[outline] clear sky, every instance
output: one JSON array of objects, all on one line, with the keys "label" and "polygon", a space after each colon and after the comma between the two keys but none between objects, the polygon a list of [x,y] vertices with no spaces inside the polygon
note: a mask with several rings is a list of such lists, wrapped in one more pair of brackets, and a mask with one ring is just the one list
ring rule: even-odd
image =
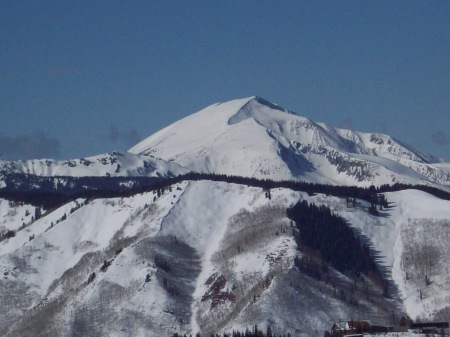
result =
[{"label": "clear sky", "polygon": [[85,157],[115,150],[125,150],[160,129],[213,103],[257,95],[315,121],[367,132],[383,132],[428,153],[450,160],[450,1],[381,0],[367,1],[252,1],[248,0],[178,1],[82,1],[46,0],[42,1],[2,0],[0,4],[0,159],[22,159],[46,157],[62,159]]}]

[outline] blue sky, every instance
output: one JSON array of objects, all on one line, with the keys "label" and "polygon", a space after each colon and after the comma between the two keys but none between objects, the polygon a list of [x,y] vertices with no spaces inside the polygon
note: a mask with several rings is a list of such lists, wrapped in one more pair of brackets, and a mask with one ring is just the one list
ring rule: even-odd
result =
[{"label": "blue sky", "polygon": [[125,150],[160,129],[213,103],[257,95],[318,122],[369,132],[383,132],[426,152],[450,160],[450,1],[248,1],[183,1],[71,1],[57,0],[36,1],[2,0],[0,8],[0,159],[21,159],[47,157],[63,159],[83,157],[116,150]]}]

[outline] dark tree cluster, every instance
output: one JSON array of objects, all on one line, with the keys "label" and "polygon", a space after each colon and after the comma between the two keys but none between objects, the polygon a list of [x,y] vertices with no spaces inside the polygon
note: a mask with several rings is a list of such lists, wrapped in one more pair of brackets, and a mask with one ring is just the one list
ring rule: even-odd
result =
[{"label": "dark tree cluster", "polygon": [[111,177],[107,176],[99,177],[71,177],[67,176],[43,177],[26,174],[13,174],[4,177],[6,186],[0,190],[0,197],[9,200],[26,203],[42,207],[46,209],[54,208],[78,198],[107,198],[129,196],[151,190],[163,189],[173,183],[171,178],[149,177]]},{"label": "dark tree cluster", "polygon": [[[247,328],[244,332],[238,331],[234,331],[234,329],[230,335],[230,333],[216,334],[213,333],[208,336],[211,337],[291,337],[291,334],[289,332],[286,334],[278,334],[278,335],[272,332],[272,330],[270,326],[267,327],[266,332],[263,331],[259,329],[257,325],[255,325],[251,330]],[[173,333],[172,337],[188,337],[186,334],[182,335],[177,333]],[[196,333],[195,337],[202,337],[200,333]],[[189,336],[192,337],[192,335]]]},{"label": "dark tree cluster", "polygon": [[9,230],[4,233],[0,235],[0,241],[3,241],[5,239],[15,237],[15,231],[11,230]]},{"label": "dark tree cluster", "polygon": [[308,266],[312,266],[311,273],[319,272],[317,261],[323,261],[343,273],[352,273],[357,276],[360,273],[368,274],[369,272],[373,273],[380,274],[376,265],[371,256],[369,248],[363,243],[359,239],[343,218],[333,214],[329,208],[325,206],[317,206],[313,203],[309,204],[304,199],[288,210],[287,216],[294,221],[298,231],[295,236],[299,249],[308,252],[306,259],[310,259],[312,261],[297,261],[303,262]]},{"label": "dark tree cluster", "polygon": [[160,255],[156,254],[154,260],[154,262],[155,266],[165,271],[165,272],[169,272],[171,271],[171,267],[168,261]]},{"label": "dark tree cluster", "polygon": [[311,195],[319,193],[345,198],[353,198],[365,200],[374,204],[386,206],[386,201],[375,200],[373,196],[380,193],[410,189],[416,189],[424,191],[442,199],[450,200],[450,193],[431,186],[402,184],[384,185],[377,187],[364,188],[355,186],[337,186],[296,181],[277,181],[247,177],[233,176],[221,174],[197,173],[192,172],[183,175],[164,177],[112,177],[108,176],[98,177],[73,177],[63,176],[43,177],[27,174],[9,174],[4,176],[6,187],[0,189],[0,197],[17,202],[22,202],[42,207],[48,209],[56,207],[78,198],[86,198],[90,199],[101,198],[125,197],[150,191],[157,191],[158,196],[175,184],[188,180],[201,181],[199,180],[219,181],[263,188],[266,193],[266,197],[270,199],[270,189],[277,188],[288,188],[293,190],[305,192]]},{"label": "dark tree cluster", "polygon": [[96,273],[94,272],[90,274],[88,278],[87,283],[88,284],[92,283],[96,277]]},{"label": "dark tree cluster", "polygon": [[109,267],[112,264],[113,260],[104,260],[103,264],[100,268],[100,271],[105,272],[106,272]]},{"label": "dark tree cluster", "polygon": [[368,209],[369,214],[376,216],[380,215],[379,214],[379,210],[378,212],[376,205],[375,204],[371,204]]},{"label": "dark tree cluster", "polygon": [[275,188],[287,188],[298,191],[302,191],[312,195],[319,193],[345,198],[350,197],[364,200],[378,204],[386,202],[386,199],[373,199],[377,194],[381,193],[399,191],[409,189],[415,189],[423,191],[445,200],[450,200],[450,192],[435,187],[424,185],[420,185],[402,184],[398,183],[391,185],[388,184],[377,187],[373,185],[369,187],[347,186],[339,186],[323,184],[311,183],[300,181],[287,180],[277,181],[248,177],[233,176],[221,174],[196,173],[192,172],[184,175],[171,178],[178,181],[189,180],[202,180],[221,181],[263,188],[265,190],[269,190]]}]

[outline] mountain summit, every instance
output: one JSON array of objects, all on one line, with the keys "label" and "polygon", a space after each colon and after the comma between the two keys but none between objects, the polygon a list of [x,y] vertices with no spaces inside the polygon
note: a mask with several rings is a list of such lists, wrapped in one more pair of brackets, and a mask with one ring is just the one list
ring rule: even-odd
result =
[{"label": "mountain summit", "polygon": [[368,186],[396,182],[409,183],[436,184],[450,186],[450,165],[439,163],[437,159],[402,143],[387,135],[376,133],[366,133],[345,129],[334,128],[322,123],[317,123],[280,107],[260,97],[251,97],[212,105],[165,128],[132,147],[129,152],[137,154],[152,155],[178,164],[191,171],[245,176],[265,179],[286,180],[291,179],[334,184]]},{"label": "mountain summit", "polygon": [[135,145],[127,152],[113,152],[92,157],[65,161],[48,160],[0,161],[0,188],[18,189],[21,174],[42,177],[161,177],[174,176],[190,172],[221,174],[275,180],[293,180],[336,185],[366,186],[399,183],[428,185],[450,189],[450,163],[442,162],[387,135],[378,133],[367,133],[331,127],[323,123],[317,123],[259,97],[254,96],[222,103],[217,103],[184,118],[161,130]]}]

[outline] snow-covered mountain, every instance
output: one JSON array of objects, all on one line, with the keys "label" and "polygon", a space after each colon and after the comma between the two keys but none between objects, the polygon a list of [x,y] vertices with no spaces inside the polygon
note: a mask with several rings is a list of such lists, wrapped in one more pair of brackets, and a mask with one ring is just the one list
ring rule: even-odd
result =
[{"label": "snow-covered mountain", "polygon": [[88,177],[103,176],[174,176],[188,172],[214,173],[277,180],[299,180],[318,183],[365,186],[397,183],[424,184],[450,188],[450,163],[442,162],[387,135],[376,133],[364,133],[351,130],[334,128],[322,123],[316,123],[258,97],[252,97],[209,106],[163,129],[132,147],[128,152],[113,152],[93,157],[62,161],[46,159],[21,161],[0,161],[0,188],[4,188],[10,175],[26,174],[44,177],[53,176]]},{"label": "snow-covered mountain", "polygon": [[450,164],[441,163],[436,159],[398,141],[387,135],[334,128],[322,123],[317,123],[286,110],[259,97],[252,97],[210,106],[175,123],[147,138],[130,149],[132,153],[148,154],[177,163],[191,171],[217,173],[280,180],[296,179],[305,181],[347,185],[369,186],[399,182],[405,183],[436,184],[450,186]]},{"label": "snow-covered mountain", "polygon": [[[184,175],[190,171],[272,180],[300,180],[338,185],[368,186],[400,182],[437,187],[448,192],[450,185],[450,165],[409,147],[386,135],[365,133],[334,128],[308,120],[257,97],[253,97],[211,106],[162,130],[123,153],[117,152],[70,161],[38,160],[9,162],[0,161],[0,200],[0,336],[170,336],[175,332],[204,336],[258,325],[262,329],[269,326],[276,335],[290,333],[294,336],[320,336],[340,319],[369,320],[376,324],[393,325],[403,316],[424,320],[450,320],[450,285],[449,270],[450,202],[422,191],[409,189],[384,193],[386,200],[372,213],[373,201],[360,196],[355,199],[336,196],[332,193],[309,193],[293,188],[263,188],[258,184],[216,181],[210,176],[188,180]],[[344,219],[351,229],[335,252],[337,256],[352,237],[377,265],[381,273],[356,271],[356,267],[343,270],[325,260],[320,251],[299,243],[304,234],[288,215],[293,206],[303,202],[319,206]],[[96,179],[103,180],[95,188],[110,187],[104,180],[115,180],[125,178],[117,183],[131,186],[127,193],[117,190],[114,196],[90,193],[53,200],[57,194],[88,184]],[[133,179],[163,177],[164,184],[133,191]],[[54,194],[45,194],[42,181],[64,187],[53,189]],[[9,185],[27,181],[22,187],[8,190]],[[34,198],[21,198],[21,193],[31,191]],[[339,239],[330,232],[331,241]]]}]

